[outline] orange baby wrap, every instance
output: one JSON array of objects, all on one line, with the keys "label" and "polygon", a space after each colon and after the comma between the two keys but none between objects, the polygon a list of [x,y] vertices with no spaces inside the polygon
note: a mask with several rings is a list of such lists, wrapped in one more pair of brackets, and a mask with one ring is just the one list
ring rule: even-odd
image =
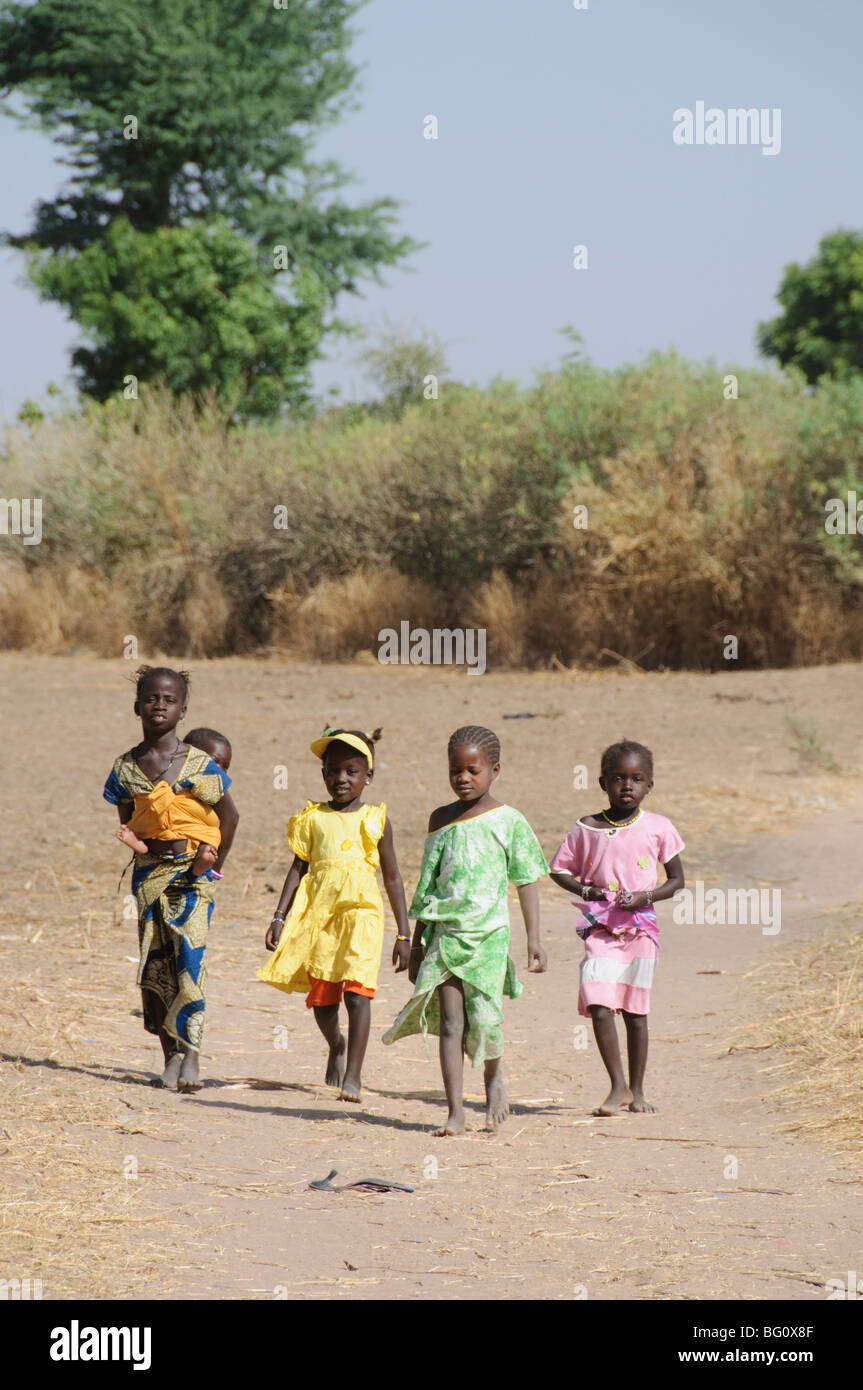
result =
[{"label": "orange baby wrap", "polygon": [[186,792],[175,793],[165,781],[159,781],[150,793],[135,796],[135,810],[128,824],[128,828],[145,840],[188,840],[196,846],[201,842],[219,848],[221,836],[219,818],[214,810]]}]

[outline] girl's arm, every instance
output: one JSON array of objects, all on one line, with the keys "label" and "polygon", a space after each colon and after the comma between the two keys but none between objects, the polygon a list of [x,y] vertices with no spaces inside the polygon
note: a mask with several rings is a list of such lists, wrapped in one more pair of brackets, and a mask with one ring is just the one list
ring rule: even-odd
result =
[{"label": "girl's arm", "polygon": [[586,901],[591,900],[595,891],[590,885],[586,886],[570,874],[563,872],[551,872],[550,877],[555,884],[569,893],[575,894]]},{"label": "girl's arm", "polygon": [[409,965],[409,982],[415,984],[424,956],[422,938],[426,925],[422,920],[416,920],[415,925],[413,940],[410,946]]},{"label": "girl's arm", "polygon": [[564,891],[587,901],[602,897],[602,892],[591,885],[587,885],[564,867],[555,870],[553,866],[556,861],[569,865],[569,870],[576,870],[584,876],[590,855],[584,853],[583,836],[578,823],[568,833],[551,862],[549,873],[551,880]]},{"label": "girl's arm", "polygon": [[[415,984],[424,958],[422,937],[427,924],[418,918],[415,922],[413,938],[410,948],[409,967],[408,972],[410,984]],[[444,806],[435,809],[430,815],[428,825],[429,834],[445,825],[448,821],[451,808]]]},{"label": "girl's arm", "polygon": [[285,880],[277,908],[266,934],[265,940],[266,950],[274,951],[279,940],[286,916],[292,904],[301,880],[308,870],[308,862],[295,855]]},{"label": "girl's arm", "polygon": [[643,909],[650,902],[662,901],[673,897],[684,885],[684,871],[679,854],[675,856],[664,864],[666,875],[666,883],[648,892],[633,893],[628,900],[624,900],[625,889],[619,890],[615,899],[616,905],[632,911]]},{"label": "girl's arm", "polygon": [[409,927],[403,882],[398,865],[396,856],[391,822],[387,818],[378,847],[383,880],[392,911],[397,923],[397,938],[393,946],[392,961],[397,973],[401,973],[408,968],[410,952]]},{"label": "girl's arm", "polygon": [[230,793],[226,793],[214,807],[220,823],[221,838],[218,855],[215,863],[212,867],[216,872],[221,872],[223,864],[230,850],[239,819],[239,815]]},{"label": "girl's arm", "polygon": [[539,900],[538,881],[528,884],[517,886],[517,890],[527,935],[528,967],[532,973],[541,973],[547,969],[547,956],[540,942],[539,917]]}]

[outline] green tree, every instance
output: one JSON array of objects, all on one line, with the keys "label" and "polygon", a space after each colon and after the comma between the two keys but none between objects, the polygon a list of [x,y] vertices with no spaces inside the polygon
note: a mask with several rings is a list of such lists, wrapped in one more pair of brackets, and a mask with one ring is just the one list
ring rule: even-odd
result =
[{"label": "green tree", "polygon": [[777,297],[784,312],[776,318],[758,325],[757,340],[760,351],[766,356],[778,359],[782,366],[794,365],[800,368],[811,385],[824,375],[838,376],[850,371],[863,371],[863,233],[841,230],[824,237],[819,244],[817,254],[804,266],[793,263],[786,267]]},{"label": "green tree", "polygon": [[423,332],[415,334],[386,320],[376,338],[357,355],[357,360],[380,391],[382,403],[382,414],[398,418],[409,405],[423,402],[427,378],[433,376],[438,384],[447,369],[444,347],[434,336]]},{"label": "green tree", "polygon": [[[237,265],[253,256],[260,280],[258,310],[267,320],[266,340],[280,305],[289,351],[280,368],[258,361],[262,319],[248,337],[250,352],[240,373],[259,381],[281,382],[281,400],[297,401],[306,389],[308,369],[324,335],[344,328],[333,312],[338,295],[402,259],[417,244],[393,231],[395,202],[386,197],[352,207],[340,194],[349,176],[333,161],[314,162],[311,149],[318,134],[354,107],[355,67],[348,61],[349,22],[365,0],[292,0],[283,6],[246,0],[147,0],[82,0],[60,7],[52,0],[0,0],[0,90],[19,93],[24,111],[6,113],[51,134],[62,147],[72,177],[54,200],[38,203],[32,228],[4,241],[29,252],[31,272],[41,292],[75,310],[87,302],[88,329],[98,337],[97,361],[86,347],[77,354],[87,388],[103,391],[135,368],[128,363],[130,313],[98,312],[91,295],[100,275],[106,292],[121,296],[131,232],[147,267],[162,269],[172,246],[195,262],[194,281],[209,257],[214,275],[212,292],[237,293]],[[229,361],[212,367],[216,378],[238,379],[241,335],[224,325],[209,347],[217,359],[227,336]],[[161,370],[175,389],[183,389],[184,372],[173,375],[174,350],[160,360],[163,333],[149,333],[148,371]],[[228,323],[248,322],[252,283],[243,271],[243,303],[230,306]],[[158,283],[139,268],[135,289],[148,303],[163,300]],[[163,238],[147,251],[144,236],[194,226],[196,241]],[[194,293],[180,295],[184,315],[194,308]],[[111,325],[115,320],[126,326],[114,341]],[[109,238],[109,230],[121,220],[127,229]],[[228,231],[238,240],[229,252]]]},{"label": "green tree", "polygon": [[72,352],[84,391],[101,401],[120,390],[128,374],[144,382],[164,375],[175,392],[200,396],[213,389],[229,408],[246,416],[268,417],[277,412],[286,395],[300,402],[310,384],[297,361],[313,351],[320,340],[321,287],[315,276],[296,276],[294,304],[280,300],[259,266],[252,246],[220,220],[186,227],[161,228],[149,233],[136,232],[125,217],[112,222],[102,240],[72,255],[52,255],[31,251],[31,277],[45,297],[65,304],[93,344]]}]

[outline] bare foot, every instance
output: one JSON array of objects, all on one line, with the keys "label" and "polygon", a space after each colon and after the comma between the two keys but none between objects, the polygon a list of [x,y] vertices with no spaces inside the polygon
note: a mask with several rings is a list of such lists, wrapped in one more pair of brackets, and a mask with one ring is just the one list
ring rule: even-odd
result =
[{"label": "bare foot", "polygon": [[191,875],[196,877],[203,874],[216,863],[218,856],[218,851],[212,846],[202,843],[199,846],[195,859],[191,867]]},{"label": "bare foot", "polygon": [[335,1047],[330,1049],[328,1057],[327,1068],[325,1076],[325,1084],[334,1087],[341,1087],[345,1071],[346,1042],[343,1034],[340,1033],[338,1042]]},{"label": "bare foot", "polygon": [[178,1086],[178,1079],[182,1063],[184,1059],[183,1053],[178,1050],[167,1056],[165,1067],[161,1076],[154,1078],[151,1084],[157,1088],[165,1088],[176,1090]]},{"label": "bare foot", "polygon": [[182,1093],[191,1093],[200,1090],[202,1084],[199,1078],[199,1060],[198,1053],[188,1049],[182,1055],[182,1059],[177,1086],[177,1090]]},{"label": "bare foot", "polygon": [[356,1103],[360,1103],[362,1099],[361,1087],[359,1083],[346,1079],[342,1083],[339,1095],[340,1100]]},{"label": "bare foot", "polygon": [[450,1110],[445,1126],[433,1131],[434,1137],[449,1137],[461,1134],[465,1131],[465,1117],[463,1107],[458,1107]]},{"label": "bare foot", "polygon": [[137,836],[134,832],[124,825],[119,828],[116,832],[116,838],[137,853],[144,854],[149,852],[146,843]]},{"label": "bare foot", "polygon": [[644,1096],[641,1092],[634,1092],[628,1108],[632,1113],[657,1113],[657,1107],[647,1102]]},{"label": "bare foot", "polygon": [[627,1088],[612,1087],[610,1093],[600,1106],[596,1107],[591,1113],[595,1116],[612,1116],[618,1113],[621,1107],[629,1105],[633,1100],[632,1092]]},{"label": "bare foot", "polygon": [[499,1070],[492,1078],[486,1080],[487,1109],[486,1114],[486,1129],[496,1130],[498,1126],[506,1120],[509,1114],[509,1105],[502,1074]]}]

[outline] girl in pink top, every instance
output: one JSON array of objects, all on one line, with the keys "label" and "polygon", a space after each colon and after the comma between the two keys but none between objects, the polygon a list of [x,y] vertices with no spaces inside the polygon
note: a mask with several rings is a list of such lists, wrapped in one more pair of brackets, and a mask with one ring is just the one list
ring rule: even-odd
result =
[{"label": "girl in pink top", "polygon": [[[595,1038],[612,1086],[608,1096],[593,1114],[613,1115],[624,1105],[634,1112],[654,1112],[643,1096],[643,1082],[647,1057],[649,996],[658,950],[658,929],[653,902],[670,898],[685,885],[679,853],[685,844],[669,819],[642,809],[641,804],[653,786],[653,759],[649,749],[626,739],[607,748],[602,755],[600,785],[609,798],[609,809],[579,819],[559,847],[551,865],[551,877],[562,889],[579,894],[582,919],[576,931],[585,940],[578,1004],[580,1014],[592,1017]],[[627,1035],[629,1085],[624,1077],[615,1021],[617,1012],[623,1012]],[[657,889],[657,864],[664,865],[666,882]]]}]

